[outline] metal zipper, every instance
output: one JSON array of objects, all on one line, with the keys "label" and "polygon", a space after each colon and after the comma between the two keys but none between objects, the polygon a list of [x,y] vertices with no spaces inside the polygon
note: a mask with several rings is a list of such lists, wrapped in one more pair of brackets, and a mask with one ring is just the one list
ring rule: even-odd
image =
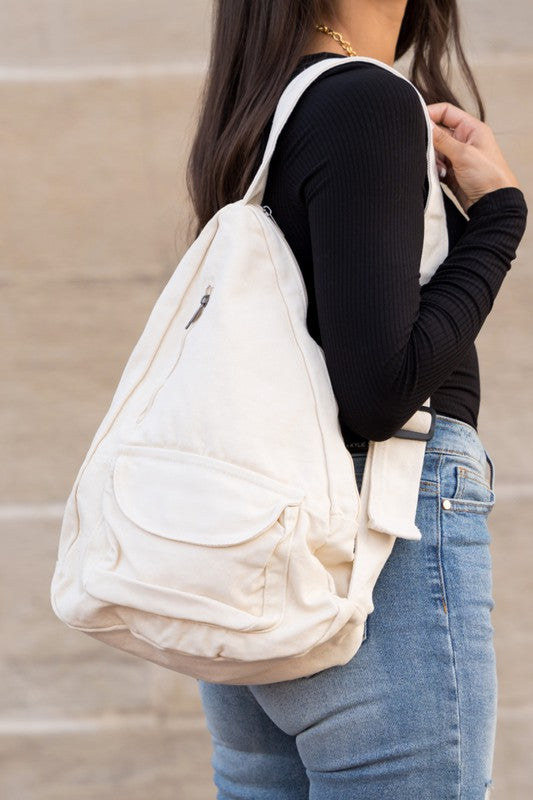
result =
[{"label": "metal zipper", "polygon": [[154,391],[151,396],[145,408],[141,411],[136,420],[136,424],[140,424],[153,405],[158,394],[161,389],[172,375],[178,364],[184,349],[186,338],[189,332],[189,327],[192,323],[196,322],[203,312],[210,298],[212,289],[212,285],[208,285],[205,290],[197,309],[185,327],[187,333],[182,342],[182,346],[178,355],[171,369],[164,379]]},{"label": "metal zipper", "polygon": [[199,307],[195,313],[191,318],[185,327],[186,330],[191,324],[197,320],[202,313],[209,300],[212,287],[210,284],[206,289],[205,293],[201,298]]}]

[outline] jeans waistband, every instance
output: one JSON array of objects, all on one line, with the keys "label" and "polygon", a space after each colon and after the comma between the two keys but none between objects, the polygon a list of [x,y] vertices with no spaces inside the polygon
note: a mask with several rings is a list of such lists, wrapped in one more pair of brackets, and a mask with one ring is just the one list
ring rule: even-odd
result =
[{"label": "jeans waistband", "polygon": [[476,430],[468,423],[443,415],[437,414],[434,435],[427,443],[426,453],[439,452],[469,456],[479,462],[482,471],[485,472],[488,463],[490,470],[490,488],[494,489],[495,475],[495,467],[490,455],[486,450]]},{"label": "jeans waistband", "polygon": [[[485,449],[477,431],[468,423],[437,413],[434,432],[432,438],[426,442],[426,453],[437,452],[464,455],[476,459],[484,471],[488,462],[491,472],[490,476],[491,486],[494,482],[494,465],[489,454]],[[366,455],[367,449],[364,439],[359,442],[351,442],[346,445],[352,455]]]},{"label": "jeans waistband", "polygon": [[[483,462],[485,458],[485,450],[476,430],[468,423],[437,413],[434,433],[432,438],[427,443],[427,450],[456,452],[476,457]],[[368,451],[368,440],[358,439],[345,442],[347,449],[354,454]]]},{"label": "jeans waistband", "polygon": [[486,458],[486,452],[477,432],[470,424],[441,414],[437,414],[434,433],[432,437],[427,443],[425,452],[440,452],[455,453],[469,456],[477,459],[481,464],[485,464]]}]

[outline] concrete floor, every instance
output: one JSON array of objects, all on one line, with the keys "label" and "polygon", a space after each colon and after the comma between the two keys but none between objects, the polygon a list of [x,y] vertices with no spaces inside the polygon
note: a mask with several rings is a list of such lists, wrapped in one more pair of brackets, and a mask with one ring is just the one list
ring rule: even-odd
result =
[{"label": "concrete floor", "polygon": [[[69,50],[70,37],[62,36],[53,62],[53,41],[41,62],[42,75],[16,75],[18,50],[10,38],[4,62],[9,68],[0,84],[0,127],[4,136],[0,156],[3,262],[0,322],[3,341],[1,439],[5,467],[0,476],[0,523],[4,557],[0,562],[0,636],[0,800],[145,800],[208,800],[213,797],[209,744],[194,681],[104,646],[61,625],[49,606],[49,586],[56,555],[62,507],[93,434],[108,406],[118,378],[154,302],[181,256],[188,219],[183,173],[202,74],[187,69],[105,74],[120,42],[131,34],[115,24],[126,11],[121,0],[109,25],[107,50],[95,34],[104,73],[54,77],[51,67],[66,68],[92,51],[90,41]],[[533,477],[530,449],[532,431],[533,333],[533,240],[529,231],[478,340],[482,387],[479,433],[496,464],[496,504],[491,516],[495,608],[493,614],[497,651],[500,703],[493,796],[497,800],[523,800],[531,794],[533,717],[531,532]],[[469,1],[469,17],[480,25],[476,44],[476,71],[493,131],[529,197],[533,188],[533,124],[531,36],[524,32],[533,20],[529,3],[513,0],[499,26],[482,9],[499,5]],[[161,14],[149,16],[157,45],[168,60],[172,37],[157,28],[174,13],[167,0],[158,0]],[[6,30],[26,35],[25,43],[38,42],[36,19],[17,18],[17,5],[8,0],[13,10]],[[104,4],[96,1],[91,24],[97,33],[105,16]],[[133,58],[142,52],[142,39],[132,22]],[[199,55],[182,32],[184,60]],[[28,49],[27,66],[38,71],[35,47]],[[517,54],[509,53],[513,38],[512,13],[515,19]],[[55,24],[60,26],[59,1],[54,4]],[[204,30],[196,41],[199,48],[206,40]],[[78,15],[84,3],[72,4]]]}]

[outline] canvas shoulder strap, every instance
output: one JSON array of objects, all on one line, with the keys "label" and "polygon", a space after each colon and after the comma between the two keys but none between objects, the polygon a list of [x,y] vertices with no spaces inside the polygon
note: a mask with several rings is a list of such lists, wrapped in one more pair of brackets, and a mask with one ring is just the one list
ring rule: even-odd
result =
[{"label": "canvas shoulder strap", "polygon": [[[408,539],[421,539],[421,534],[415,523],[420,480],[426,445],[426,440],[392,437],[384,441],[370,443],[361,495],[359,539],[351,584],[351,593],[357,595],[355,599],[370,610],[372,588],[379,573],[392,548],[396,536]],[[269,165],[279,136],[298,100],[309,85],[327,70],[352,61],[362,61],[376,64],[410,83],[419,96],[428,128],[428,148],[427,155],[429,190],[428,199],[441,194],[433,149],[430,117],[423,97],[413,84],[397,70],[376,59],[360,56],[340,57],[322,60],[306,68],[287,84],[277,104],[262,161],[241,202],[261,203],[266,183]],[[404,430],[426,434],[430,430],[431,418],[428,412],[417,410],[403,427]],[[425,214],[436,213],[428,201]],[[430,406],[429,397],[423,405]]]},{"label": "canvas shoulder strap", "polygon": [[[308,86],[323,73],[332,68],[352,62],[365,62],[375,64],[389,71],[409,83],[418,94],[425,115],[429,133],[431,133],[431,124],[425,101],[418,90],[407,77],[394,68],[374,58],[362,56],[340,56],[336,58],[327,58],[311,65],[303,70],[287,84],[278,101],[261,163],[243,198],[242,202],[246,203],[251,202],[260,203],[265,189],[269,166],[278,138],[294,107]],[[435,170],[429,168],[428,175],[430,183],[430,195],[438,177]],[[428,154],[428,166],[431,166],[432,142],[429,135]]]}]

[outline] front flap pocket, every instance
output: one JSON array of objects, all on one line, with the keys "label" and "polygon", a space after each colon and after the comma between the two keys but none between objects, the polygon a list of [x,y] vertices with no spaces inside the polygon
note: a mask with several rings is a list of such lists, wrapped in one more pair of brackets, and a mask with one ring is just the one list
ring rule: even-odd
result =
[{"label": "front flap pocket", "polygon": [[178,620],[200,622],[236,630],[264,630],[277,622],[283,612],[289,556],[304,492],[301,488],[287,485],[253,470],[210,457],[172,449],[128,445],[121,447],[104,496],[101,528],[91,546],[84,572],[84,584],[87,591],[99,600]]},{"label": "front flap pocket", "polygon": [[114,471],[114,490],[117,501],[124,515],[141,528],[153,534],[179,541],[219,547],[246,541],[258,535],[273,524],[287,505],[299,504],[304,496],[303,490],[285,485],[269,477],[221,460],[188,452],[135,446],[123,446],[117,459]]}]

